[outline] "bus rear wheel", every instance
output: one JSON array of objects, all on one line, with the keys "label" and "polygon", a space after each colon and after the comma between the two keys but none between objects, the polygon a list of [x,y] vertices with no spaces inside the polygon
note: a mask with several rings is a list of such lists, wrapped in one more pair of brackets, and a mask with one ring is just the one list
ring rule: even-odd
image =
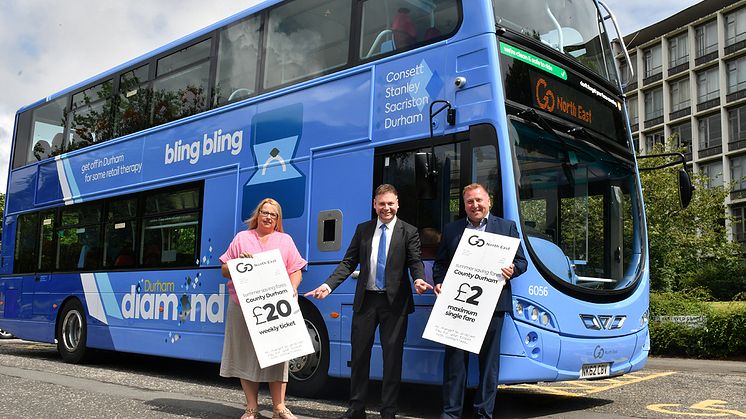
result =
[{"label": "bus rear wheel", "polygon": [[301,303],[301,309],[310,338],[314,349],[313,353],[293,359],[289,361],[289,383],[288,388],[294,395],[309,397],[321,395],[327,388],[327,383],[329,379],[328,373],[330,358],[328,333],[322,317],[311,303]]},{"label": "bus rear wheel", "polygon": [[64,362],[76,364],[84,361],[88,352],[86,347],[87,335],[87,324],[84,310],[82,305],[79,300],[75,299],[65,304],[61,312],[60,319],[57,325],[57,349]]}]

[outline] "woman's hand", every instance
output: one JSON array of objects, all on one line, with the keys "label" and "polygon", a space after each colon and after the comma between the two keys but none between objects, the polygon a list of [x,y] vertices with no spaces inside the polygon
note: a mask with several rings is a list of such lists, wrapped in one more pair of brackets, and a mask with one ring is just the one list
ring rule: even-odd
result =
[{"label": "woman's hand", "polygon": [[253,255],[251,253],[247,252],[242,252],[239,254],[239,258],[253,258]]}]

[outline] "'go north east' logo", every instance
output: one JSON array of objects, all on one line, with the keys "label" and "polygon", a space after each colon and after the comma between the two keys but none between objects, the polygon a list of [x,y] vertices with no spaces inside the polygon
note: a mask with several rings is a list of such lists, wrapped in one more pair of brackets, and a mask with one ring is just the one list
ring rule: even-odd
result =
[{"label": "'go north east' logo", "polygon": [[236,270],[240,273],[244,273],[252,271],[254,267],[252,264],[248,263],[243,263],[241,262],[236,264]]},{"label": "'go north east' logo", "polygon": [[551,113],[554,111],[556,104],[555,96],[552,90],[547,88],[547,81],[543,78],[538,78],[536,85],[536,100],[538,105],[541,109]]},{"label": "'go north east' logo", "polygon": [[485,242],[482,238],[481,240],[477,235],[472,235],[472,236],[468,238],[468,243],[473,246],[480,247],[484,246]]}]

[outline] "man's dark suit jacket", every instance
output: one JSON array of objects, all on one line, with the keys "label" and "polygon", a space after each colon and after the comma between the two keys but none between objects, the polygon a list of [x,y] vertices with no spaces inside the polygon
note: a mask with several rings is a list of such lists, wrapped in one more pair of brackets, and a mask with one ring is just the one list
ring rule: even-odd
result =
[{"label": "man's dark suit jacket", "polygon": [[[386,293],[392,310],[410,313],[414,311],[411,285],[407,273],[411,275],[412,279],[425,279],[424,266],[421,260],[421,246],[418,232],[415,227],[398,218],[393,231],[386,234],[391,234],[389,249],[387,254],[385,271]],[[351,242],[343,259],[332,274],[325,282],[333,291],[337,287],[360,265],[360,272],[357,283],[353,306],[354,312],[359,312],[364,302],[366,286],[370,272],[370,259],[372,248],[372,241],[378,219],[374,219],[358,225]]]},{"label": "man's dark suit jacket", "polygon": [[[448,224],[444,229],[433,267],[433,277],[435,285],[443,282],[448,269],[457,247],[467,226],[468,219],[460,219]],[[518,238],[519,236],[516,225],[513,221],[502,219],[490,213],[485,230],[487,232],[499,234]],[[497,304],[495,311],[512,311],[512,294],[509,280],[503,289]],[[527,268],[527,261],[520,245],[513,261],[514,265],[514,272],[511,279],[515,278],[525,272]]]}]

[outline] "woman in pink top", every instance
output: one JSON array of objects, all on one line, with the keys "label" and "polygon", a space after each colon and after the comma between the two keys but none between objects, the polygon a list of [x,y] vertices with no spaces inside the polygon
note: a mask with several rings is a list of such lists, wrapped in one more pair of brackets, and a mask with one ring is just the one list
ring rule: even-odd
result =
[{"label": "woman in pink top", "polygon": [[270,198],[266,198],[260,202],[250,218],[246,221],[249,229],[240,232],[236,235],[226,251],[220,258],[222,265],[222,275],[229,279],[228,286],[230,297],[227,314],[224,343],[220,373],[224,377],[239,377],[248,405],[242,419],[255,419],[259,417],[258,406],[258,395],[259,383],[268,382],[273,403],[274,419],[292,419],[296,418],[284,404],[285,394],[288,377],[288,361],[262,369],[259,365],[233,285],[226,261],[237,258],[251,258],[253,254],[275,249],[279,249],[296,295],[301,279],[301,270],[307,263],[300,255],[291,237],[283,232],[281,207],[278,202]]}]

